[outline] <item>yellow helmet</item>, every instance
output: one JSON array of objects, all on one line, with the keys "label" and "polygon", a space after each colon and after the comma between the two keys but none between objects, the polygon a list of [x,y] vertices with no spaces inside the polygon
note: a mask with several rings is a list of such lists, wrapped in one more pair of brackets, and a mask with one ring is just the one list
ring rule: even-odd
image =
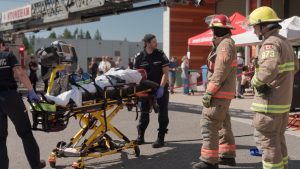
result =
[{"label": "yellow helmet", "polygon": [[271,8],[267,6],[264,6],[260,7],[251,12],[248,19],[248,24],[252,26],[257,24],[269,22],[280,22],[281,20],[277,15],[275,11]]}]

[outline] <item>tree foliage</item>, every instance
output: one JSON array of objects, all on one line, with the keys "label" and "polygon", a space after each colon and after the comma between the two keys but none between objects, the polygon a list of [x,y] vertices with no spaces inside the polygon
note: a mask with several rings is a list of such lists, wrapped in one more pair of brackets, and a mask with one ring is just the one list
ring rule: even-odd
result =
[{"label": "tree foliage", "polygon": [[97,29],[94,35],[94,40],[102,40],[102,38],[98,29]]},{"label": "tree foliage", "polygon": [[49,36],[47,37],[51,39],[56,39],[57,37],[56,33],[54,31],[52,32],[51,32]]},{"label": "tree foliage", "polygon": [[66,39],[73,39],[71,32],[66,28],[65,29],[63,33],[63,38]]},{"label": "tree foliage", "polygon": [[85,38],[86,39],[91,39],[91,36],[89,31],[86,31]]}]

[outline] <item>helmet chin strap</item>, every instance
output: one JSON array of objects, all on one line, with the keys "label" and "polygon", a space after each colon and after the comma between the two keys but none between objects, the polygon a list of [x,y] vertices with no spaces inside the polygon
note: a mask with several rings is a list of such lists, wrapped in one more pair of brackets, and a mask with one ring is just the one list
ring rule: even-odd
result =
[{"label": "helmet chin strap", "polygon": [[263,33],[263,28],[261,24],[259,25],[260,31],[260,33],[258,37],[259,40],[263,40],[263,36],[262,31]]}]

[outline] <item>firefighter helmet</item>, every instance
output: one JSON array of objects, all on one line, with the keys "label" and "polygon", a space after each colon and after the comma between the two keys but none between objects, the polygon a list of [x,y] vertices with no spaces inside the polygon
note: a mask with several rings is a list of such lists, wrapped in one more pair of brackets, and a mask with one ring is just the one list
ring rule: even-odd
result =
[{"label": "firefighter helmet", "polygon": [[256,9],[250,14],[248,19],[248,23],[250,26],[255,25],[262,23],[271,22],[280,22],[281,20],[277,15],[275,11],[271,8],[266,6],[264,6]]},{"label": "firefighter helmet", "polygon": [[209,26],[209,28],[216,28],[216,27],[220,28],[224,28],[233,29],[233,28],[228,17],[226,15],[222,14],[216,14],[218,15],[213,15],[206,17],[205,21]]}]

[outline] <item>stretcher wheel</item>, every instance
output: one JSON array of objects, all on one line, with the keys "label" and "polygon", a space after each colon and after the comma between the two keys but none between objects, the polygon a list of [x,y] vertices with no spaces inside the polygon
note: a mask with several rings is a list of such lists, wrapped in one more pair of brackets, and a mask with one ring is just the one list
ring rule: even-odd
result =
[{"label": "stretcher wheel", "polygon": [[56,166],[56,162],[49,161],[49,164],[51,168],[55,168]]},{"label": "stretcher wheel", "polygon": [[52,152],[50,156],[49,157],[48,161],[50,166],[52,167],[50,168],[55,168],[56,164],[56,154]]},{"label": "stretcher wheel", "polygon": [[85,168],[82,162],[83,161],[78,160],[80,161],[74,162],[73,161],[72,168],[75,169],[84,169]]},{"label": "stretcher wheel", "polygon": [[134,146],[134,148],[135,156],[138,157],[140,156],[140,150],[139,146]]}]

